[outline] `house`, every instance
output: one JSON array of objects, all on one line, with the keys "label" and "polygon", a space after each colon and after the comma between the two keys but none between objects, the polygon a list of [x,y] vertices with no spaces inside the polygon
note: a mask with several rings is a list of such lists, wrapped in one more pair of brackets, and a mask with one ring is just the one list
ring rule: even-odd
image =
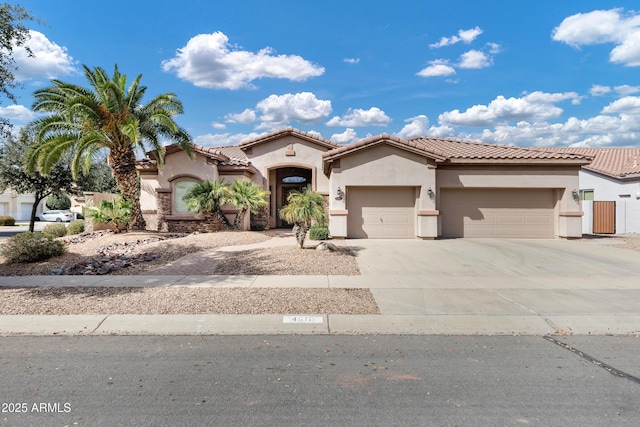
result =
[{"label": "house", "polygon": [[592,157],[593,161],[589,164],[582,167],[579,174],[579,189],[582,208],[585,214],[583,222],[583,233],[590,234],[594,232],[615,233],[640,233],[640,148],[545,148],[545,150],[556,152],[568,152]]},{"label": "house", "polygon": [[[35,201],[35,196],[31,194],[18,193],[9,188],[0,194],[0,215],[5,215],[13,217],[17,221],[30,221],[32,208]],[[43,209],[46,209],[44,205],[44,201],[41,201],[37,208],[36,214],[42,213]]]},{"label": "house", "polygon": [[254,221],[262,221],[270,227],[287,226],[276,213],[285,205],[288,193],[309,186],[326,197],[330,232],[334,238],[420,238],[425,239],[459,237],[574,238],[582,235],[582,215],[577,194],[579,169],[590,162],[590,157],[581,154],[545,151],[436,138],[420,138],[404,139],[384,134],[372,137],[344,146],[292,128],[285,128],[233,146],[207,148],[194,145],[193,160],[176,145],[166,147],[165,165],[160,168],[152,154],[136,163],[141,179],[141,207],[151,229],[171,231],[216,228],[211,222],[188,211],[181,196],[192,186],[203,179],[250,179],[270,191],[270,202],[265,212],[252,215]]}]

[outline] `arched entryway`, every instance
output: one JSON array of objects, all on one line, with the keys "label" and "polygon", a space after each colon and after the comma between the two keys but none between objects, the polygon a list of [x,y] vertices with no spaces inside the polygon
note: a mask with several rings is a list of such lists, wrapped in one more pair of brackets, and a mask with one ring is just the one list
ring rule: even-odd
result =
[{"label": "arched entryway", "polygon": [[280,219],[278,213],[282,207],[287,206],[287,198],[291,191],[301,191],[308,186],[313,186],[313,176],[312,169],[298,166],[279,167],[273,171],[274,175],[275,185],[271,184],[272,190],[275,186],[275,197],[272,197],[272,208],[275,213],[275,223],[276,227],[290,227],[291,225]]}]

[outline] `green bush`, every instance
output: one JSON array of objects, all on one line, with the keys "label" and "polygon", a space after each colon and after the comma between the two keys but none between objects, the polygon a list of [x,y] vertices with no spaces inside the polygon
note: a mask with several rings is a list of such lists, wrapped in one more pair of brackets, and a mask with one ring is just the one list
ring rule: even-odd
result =
[{"label": "green bush", "polygon": [[0,253],[4,256],[6,264],[19,263],[27,263],[41,261],[63,254],[65,250],[63,243],[40,233],[24,232],[8,238],[0,248]]},{"label": "green bush", "polygon": [[50,224],[44,227],[42,231],[42,235],[48,236],[52,238],[61,237],[65,236],[67,233],[67,229],[65,225],[61,223],[53,223],[55,224]]},{"label": "green bush", "polygon": [[84,220],[73,220],[66,229],[66,234],[69,235],[73,235],[82,233],[85,229],[85,225]]},{"label": "green bush", "polygon": [[265,225],[261,223],[254,223],[250,224],[250,230],[253,231],[264,231],[265,229]]},{"label": "green bush", "polygon": [[327,226],[316,224],[315,224],[310,228],[309,233],[309,238],[312,240],[327,240],[329,237],[329,231]]},{"label": "green bush", "polygon": [[0,215],[0,226],[11,226],[15,225],[15,220],[14,218],[10,216]]}]

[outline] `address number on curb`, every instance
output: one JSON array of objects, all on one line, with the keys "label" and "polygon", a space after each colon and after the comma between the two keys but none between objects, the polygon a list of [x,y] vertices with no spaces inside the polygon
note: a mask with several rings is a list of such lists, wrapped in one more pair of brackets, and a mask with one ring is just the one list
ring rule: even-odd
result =
[{"label": "address number on curb", "polygon": [[323,324],[323,316],[283,316],[283,323],[296,323],[317,324]]}]

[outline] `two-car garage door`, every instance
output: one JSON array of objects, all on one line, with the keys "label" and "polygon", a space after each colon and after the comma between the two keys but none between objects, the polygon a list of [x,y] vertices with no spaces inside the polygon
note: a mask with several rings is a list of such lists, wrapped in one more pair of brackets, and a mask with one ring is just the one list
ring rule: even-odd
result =
[{"label": "two-car garage door", "polygon": [[554,218],[555,194],[554,189],[475,189],[442,189],[440,196],[440,211],[442,228],[441,233],[443,237],[493,237],[516,238],[554,238]]}]

